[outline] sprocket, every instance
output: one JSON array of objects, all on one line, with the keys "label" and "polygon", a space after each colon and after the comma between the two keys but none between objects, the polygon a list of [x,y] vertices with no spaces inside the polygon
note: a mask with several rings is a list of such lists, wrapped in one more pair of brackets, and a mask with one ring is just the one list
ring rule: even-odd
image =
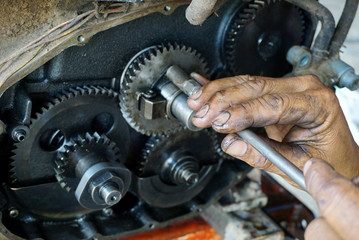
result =
[{"label": "sprocket", "polygon": [[75,190],[80,180],[76,174],[76,168],[81,169],[85,164],[89,165],[93,165],[100,162],[120,162],[121,157],[120,150],[116,145],[116,143],[112,142],[105,134],[99,135],[96,131],[94,134],[86,133],[85,136],[78,136],[64,145],[63,151],[59,151],[57,159],[55,160],[56,168],[55,167],[56,177],[62,188],[70,192]]},{"label": "sprocket", "polygon": [[15,144],[11,165],[12,167],[11,171],[13,180],[12,186],[23,186],[54,181],[54,162],[57,156],[57,152],[63,150],[66,143],[80,135],[84,136],[86,132],[105,134],[120,147],[121,156],[126,156],[129,150],[128,143],[130,136],[129,127],[123,118],[120,113],[119,100],[118,93],[108,88],[90,86],[72,88],[63,92],[44,107],[35,116],[31,121],[30,130],[28,135],[24,141]]},{"label": "sprocket", "polygon": [[234,75],[246,74],[276,77],[280,77],[291,71],[291,66],[286,60],[286,54],[290,47],[303,44],[306,26],[302,10],[295,6],[287,2],[280,0],[253,0],[237,10],[229,24],[225,35],[224,46],[224,53],[228,70]]},{"label": "sprocket", "polygon": [[166,69],[172,65],[177,65],[187,72],[197,72],[206,76],[207,72],[206,63],[199,53],[195,50],[189,47],[183,45],[173,44],[166,45],[152,46],[141,51],[130,60],[122,74],[121,81],[122,90],[120,95],[121,99],[121,109],[124,117],[131,126],[140,133],[150,136],[157,136],[174,132],[182,128],[182,126],[178,121],[174,121],[166,117],[150,120],[144,118],[141,113],[138,106],[138,101],[139,93],[144,92],[152,87],[153,83],[161,77]]}]

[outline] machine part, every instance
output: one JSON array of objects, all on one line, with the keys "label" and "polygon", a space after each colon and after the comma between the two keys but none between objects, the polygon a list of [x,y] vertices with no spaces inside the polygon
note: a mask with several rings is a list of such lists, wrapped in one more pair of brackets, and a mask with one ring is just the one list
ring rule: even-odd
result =
[{"label": "machine part", "polygon": [[18,143],[24,141],[27,136],[29,133],[29,129],[28,127],[23,125],[19,125],[19,126],[14,127],[11,132],[11,136],[14,141]]},{"label": "machine part", "polygon": [[187,107],[187,102],[188,96],[180,91],[172,82],[168,82],[165,84],[160,86],[160,90],[161,94],[167,101],[166,113],[169,118],[174,120],[177,119],[181,123],[188,129],[192,131],[197,131],[201,130],[192,124],[192,118],[195,114],[195,112]]},{"label": "machine part", "polygon": [[165,99],[161,96],[157,94],[151,88],[144,93],[141,93],[140,99],[139,102],[139,106],[141,113],[146,119],[151,120],[165,117],[166,109],[166,99]]},{"label": "machine part", "polygon": [[91,166],[86,170],[82,176],[80,181],[75,191],[75,195],[79,203],[85,208],[95,210],[110,207],[116,204],[121,200],[128,190],[131,182],[131,172],[125,167],[115,163],[104,162],[100,162]]},{"label": "machine part", "polygon": [[216,4],[217,0],[192,0],[190,4],[186,10],[186,17],[189,22],[194,25],[201,25],[212,13]]},{"label": "machine part", "polygon": [[[239,9],[230,22],[225,37],[224,51],[227,67],[232,75],[248,74],[253,75],[259,75],[275,77],[280,77],[290,71],[291,67],[286,61],[285,55],[291,46],[296,45],[302,45],[304,37],[306,25],[301,10],[287,2],[278,0],[256,0]],[[285,12],[286,14],[279,14]]]},{"label": "machine part", "polygon": [[358,89],[359,87],[359,77],[355,72],[354,68],[342,61],[343,60],[337,59],[339,60],[334,60],[329,62],[329,66],[333,73],[335,73],[335,81],[338,82],[339,87],[345,87],[353,91]]},{"label": "machine part", "polygon": [[[120,154],[125,158],[130,147],[126,144],[129,138],[129,128],[125,121],[121,116],[119,107],[118,94],[113,90],[100,87],[77,87],[63,92],[63,94],[54,99],[44,107],[36,114],[34,119],[32,119],[29,131],[26,138],[21,142],[15,144],[16,149],[13,151],[14,155],[11,164],[12,167],[11,172],[14,180],[13,185],[16,186],[27,185],[35,183],[43,183],[51,181],[54,177],[53,164],[57,157],[57,151],[62,150],[66,142],[80,135],[84,136],[86,132],[97,132],[100,134],[105,134],[120,147],[121,145]],[[116,130],[121,128],[121,133]]]},{"label": "machine part", "polygon": [[174,151],[163,164],[160,175],[161,179],[169,183],[177,185],[185,184],[190,185],[197,183],[199,179],[199,165],[198,160],[193,157],[190,153],[178,151]]},{"label": "machine part", "polygon": [[143,153],[143,160],[137,163],[137,172],[140,177],[137,182],[137,190],[142,199],[151,205],[159,207],[171,207],[185,202],[192,198],[199,193],[212,177],[221,161],[216,154],[216,137],[213,132],[206,130],[195,132],[187,130],[183,130],[165,137],[151,137],[149,140]]},{"label": "machine part", "polygon": [[168,134],[181,128],[181,123],[165,117],[149,120],[144,117],[138,107],[138,94],[146,91],[151,88],[154,83],[161,77],[166,69],[172,65],[177,65],[179,66],[188,72],[197,72],[204,75],[207,73],[206,64],[203,58],[194,49],[181,45],[173,45],[169,44],[165,46],[163,45],[149,47],[136,54],[127,65],[121,77],[121,84],[122,88],[121,95],[121,110],[125,119],[134,129],[143,134],[149,135],[157,135]]},{"label": "machine part", "polygon": [[287,52],[287,60],[293,65],[294,69],[293,74],[297,75],[308,74],[312,74],[318,77],[325,85],[330,86],[336,84],[340,87],[345,87],[351,90],[355,90],[359,88],[359,76],[355,74],[355,70],[349,65],[344,62],[337,57],[329,58],[322,61],[319,65],[312,63],[312,54],[306,49],[302,47],[298,46],[294,46]]},{"label": "machine part", "polygon": [[288,62],[292,64],[294,68],[300,69],[304,69],[309,67],[311,64],[312,60],[312,56],[310,51],[300,46],[292,46],[294,47],[290,48],[287,54],[287,58]]},{"label": "machine part", "polygon": [[80,181],[80,179],[91,166],[100,162],[120,163],[121,161],[120,151],[116,144],[109,139],[106,135],[100,135],[95,132],[94,134],[86,133],[85,136],[78,136],[75,138],[68,141],[63,148],[58,151],[58,155],[55,161],[56,166],[54,169],[56,173],[56,177],[61,186],[67,191],[75,191]]},{"label": "machine part", "polygon": [[308,12],[318,20],[321,24],[321,28],[316,38],[312,48],[313,54],[313,58],[316,63],[328,56],[328,49],[335,30],[335,21],[333,16],[329,10],[317,1],[313,1],[291,0],[285,0],[291,3]]},{"label": "machine part", "polygon": [[[243,139],[250,144],[265,157],[281,170],[297,184],[303,189],[306,190],[305,183],[303,173],[291,162],[276,151],[269,145],[263,140],[250,130],[246,129],[236,133]],[[184,85],[185,81],[187,81],[191,78],[185,74],[185,72],[178,67],[172,67],[167,70],[166,76],[173,82],[176,83],[180,86]],[[195,82],[192,81],[192,88],[188,88],[187,91],[190,92],[195,93],[195,90],[200,88],[200,84]],[[182,103],[182,108],[188,108],[186,101]],[[191,121],[191,119],[188,120]]]},{"label": "machine part", "polygon": [[232,240],[245,239],[254,239],[252,240],[268,239],[279,240],[284,239],[284,233],[280,227],[268,216],[259,208],[253,210],[249,212],[242,212],[240,211],[229,213],[224,212],[219,204],[214,204],[208,208],[201,214],[202,218],[206,220],[216,231],[224,239]]},{"label": "machine part", "polygon": [[359,1],[357,0],[346,0],[344,8],[339,21],[336,27],[334,35],[331,41],[330,47],[329,49],[330,57],[333,57],[340,53],[340,48],[341,48],[347,36],[354,19],[358,8]]}]

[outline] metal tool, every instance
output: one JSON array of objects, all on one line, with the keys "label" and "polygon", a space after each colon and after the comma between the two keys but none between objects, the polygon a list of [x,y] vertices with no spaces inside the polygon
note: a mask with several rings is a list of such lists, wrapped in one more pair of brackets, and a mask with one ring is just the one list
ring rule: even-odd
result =
[{"label": "metal tool", "polygon": [[[236,133],[243,139],[251,145],[265,157],[270,161],[290,178],[303,189],[306,190],[304,176],[300,169],[299,169],[291,162],[275,150],[262,139],[250,130],[246,129]],[[170,80],[181,90],[186,94],[190,96],[197,92],[202,86],[196,81],[190,78],[190,76],[177,66],[173,65],[174,66],[169,67],[165,75]],[[187,105],[187,101],[183,99],[182,103],[182,107]],[[194,115],[187,112],[186,117],[191,117]],[[185,123],[190,121],[192,119],[186,119]],[[182,121],[183,118],[177,118]]]}]

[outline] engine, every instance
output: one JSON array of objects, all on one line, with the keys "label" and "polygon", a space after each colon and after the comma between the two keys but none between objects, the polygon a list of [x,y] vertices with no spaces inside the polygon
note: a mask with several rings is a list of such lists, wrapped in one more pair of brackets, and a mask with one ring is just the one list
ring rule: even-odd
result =
[{"label": "engine", "polygon": [[[186,1],[146,1],[142,3],[111,2],[93,3],[89,1],[80,1],[74,5],[64,1],[56,1],[55,8],[77,10],[74,18],[57,26],[19,51],[21,53],[1,63],[1,71],[6,73],[12,67],[17,70],[7,77],[12,80],[1,85],[3,90],[0,100],[1,189],[0,194],[1,232],[6,238],[43,239],[115,239],[154,229],[198,214],[220,198],[229,189],[237,184],[250,168],[246,165],[223,153],[220,146],[222,136],[208,129],[193,132],[190,125],[182,126],[176,114],[187,116],[182,109],[173,110],[173,101],[178,98],[187,99],[177,88],[158,87],[166,69],[175,64],[188,74],[196,72],[213,79],[242,74],[262,75],[276,77],[282,76],[292,71],[292,65],[286,61],[286,53],[294,45],[310,47],[316,22],[307,12],[285,1],[275,0],[244,1],[230,0],[221,2],[216,11],[202,26],[191,26],[185,19]],[[68,37],[67,42],[55,42]]]}]

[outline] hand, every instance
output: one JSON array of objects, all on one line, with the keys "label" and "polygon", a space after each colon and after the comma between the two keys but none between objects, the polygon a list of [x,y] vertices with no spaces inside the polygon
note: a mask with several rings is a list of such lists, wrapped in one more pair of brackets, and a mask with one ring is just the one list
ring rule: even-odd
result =
[{"label": "hand", "polygon": [[311,75],[285,78],[273,78],[246,76],[240,76],[216,80],[210,82],[197,74],[192,74],[192,77],[204,85],[200,91],[189,98],[188,104],[191,109],[198,111],[193,119],[194,125],[202,128],[211,127],[221,133],[229,133],[222,142],[222,149],[227,153],[246,162],[254,167],[264,169],[278,174],[288,179],[284,174],[252,147],[238,137],[235,133],[249,127],[266,127],[269,138],[264,138],[271,146],[291,161],[302,170],[306,161],[312,158],[318,158],[325,159],[333,166],[336,171],[349,178],[359,174],[358,147],[354,141],[349,129],[334,92],[321,84],[317,78]]},{"label": "hand", "polygon": [[343,239],[348,240],[357,239],[359,234],[359,190],[358,186],[359,182],[359,177],[355,178],[351,181],[336,173],[327,163],[322,160],[316,159],[312,159],[305,164],[304,171],[305,178],[307,189],[316,201],[318,205],[323,217],[316,219],[310,223],[305,232],[305,240],[326,240]]}]

